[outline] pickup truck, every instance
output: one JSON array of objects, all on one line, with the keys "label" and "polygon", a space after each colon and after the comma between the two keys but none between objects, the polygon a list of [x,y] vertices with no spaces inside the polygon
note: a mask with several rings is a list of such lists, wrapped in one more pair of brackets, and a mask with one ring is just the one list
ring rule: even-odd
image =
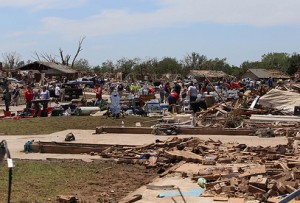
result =
[{"label": "pickup truck", "polygon": [[82,84],[86,86],[87,87],[93,88],[95,84],[93,83],[95,82],[86,78],[77,78],[79,79],[69,81],[65,84],[76,84],[80,85]]},{"label": "pickup truck", "polygon": [[[75,84],[63,84],[61,83],[57,85],[59,85],[62,91],[63,99],[66,100],[78,99],[79,97],[83,95],[83,89],[77,86],[79,85]],[[55,86],[51,87],[53,88],[49,88],[50,96],[50,97],[54,97],[55,95]]]}]

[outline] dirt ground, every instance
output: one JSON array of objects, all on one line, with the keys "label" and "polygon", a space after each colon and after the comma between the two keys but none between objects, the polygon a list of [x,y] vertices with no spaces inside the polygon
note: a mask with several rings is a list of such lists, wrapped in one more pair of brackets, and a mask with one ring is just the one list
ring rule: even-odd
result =
[{"label": "dirt ground", "polygon": [[[80,182],[76,184],[71,184],[67,187],[73,191],[73,193],[78,199],[80,203],[87,202],[111,203],[116,202],[122,199],[129,193],[134,191],[140,187],[149,184],[157,175],[157,169],[147,169],[143,166],[137,165],[119,164],[110,161],[108,162],[97,161],[92,164],[92,167],[102,168],[103,170],[95,171],[96,175],[91,179]],[[86,165],[89,166],[90,164]]]}]

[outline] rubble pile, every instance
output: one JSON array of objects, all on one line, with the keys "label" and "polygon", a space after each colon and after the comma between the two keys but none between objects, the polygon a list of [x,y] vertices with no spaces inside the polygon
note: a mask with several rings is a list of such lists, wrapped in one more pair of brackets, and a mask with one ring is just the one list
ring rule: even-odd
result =
[{"label": "rubble pile", "polygon": [[[284,145],[280,145],[272,147],[253,147],[237,143],[224,143],[210,139],[208,140],[203,140],[194,137],[186,138],[180,138],[174,137],[164,141],[155,140],[157,142],[141,147],[127,148],[110,147],[102,152],[101,156],[107,158],[116,158],[119,163],[143,164],[149,167],[158,167],[160,172],[164,171],[162,169],[180,162],[188,163],[189,162],[198,164],[199,170],[197,173],[189,174],[192,179],[196,181],[200,178],[204,178],[207,182],[205,192],[201,195],[206,196],[214,196],[222,195],[226,197],[240,197],[248,199],[261,199],[275,196],[279,196],[294,192],[295,190],[299,189],[300,175],[299,168],[300,170],[299,147],[300,134],[288,136],[288,143]],[[185,171],[183,177],[187,176]]]}]

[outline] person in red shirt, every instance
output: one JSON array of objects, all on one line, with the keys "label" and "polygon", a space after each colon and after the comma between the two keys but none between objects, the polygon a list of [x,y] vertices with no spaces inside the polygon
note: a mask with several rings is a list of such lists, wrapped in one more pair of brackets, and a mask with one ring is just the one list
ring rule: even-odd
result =
[{"label": "person in red shirt", "polygon": [[179,95],[178,94],[174,89],[169,96],[168,99],[169,105],[174,104],[176,104],[179,99]]},{"label": "person in red shirt", "polygon": [[28,86],[26,91],[25,92],[24,96],[26,101],[26,109],[28,112],[31,108],[32,106],[33,94],[34,96],[32,88],[29,86]]},{"label": "person in red shirt", "polygon": [[99,103],[101,99],[102,101],[102,85],[101,84],[97,84],[96,87],[96,100],[94,105],[97,106]]}]

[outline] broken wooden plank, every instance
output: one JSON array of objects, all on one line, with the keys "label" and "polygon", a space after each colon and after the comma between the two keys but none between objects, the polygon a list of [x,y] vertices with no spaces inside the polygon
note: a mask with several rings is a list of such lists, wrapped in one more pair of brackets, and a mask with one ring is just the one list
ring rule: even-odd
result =
[{"label": "broken wooden plank", "polygon": [[178,150],[174,150],[172,151],[167,151],[165,152],[167,156],[168,157],[172,159],[173,158],[177,159],[178,160],[183,160],[187,162],[202,163],[203,159],[203,157],[194,153],[189,151]]},{"label": "broken wooden plank", "polygon": [[147,190],[148,189],[155,190],[174,190],[175,188],[174,187],[176,186],[172,185],[146,185]]},{"label": "broken wooden plank", "polygon": [[119,148],[130,148],[137,147],[137,145],[125,145],[105,144],[97,144],[77,143],[73,143],[67,142],[69,143],[59,142],[34,142],[34,143],[30,145],[30,152],[41,153],[46,153],[67,154],[75,154],[88,153],[95,152],[99,153],[108,148],[113,146]]}]

